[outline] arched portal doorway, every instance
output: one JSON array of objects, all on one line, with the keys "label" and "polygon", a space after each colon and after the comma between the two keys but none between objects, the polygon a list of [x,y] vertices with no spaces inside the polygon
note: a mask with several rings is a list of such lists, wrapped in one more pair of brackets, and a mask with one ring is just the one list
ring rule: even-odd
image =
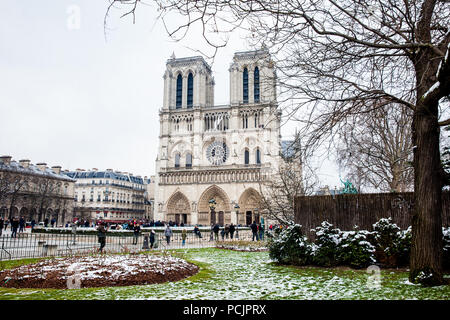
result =
[{"label": "arched portal doorway", "polygon": [[[199,201],[198,210],[198,223],[204,225],[209,225],[217,223],[222,226],[231,223],[231,215],[230,202],[229,198],[225,192],[219,186],[213,185],[205,190],[202,194]],[[214,210],[211,210],[210,201],[212,201],[214,206]]]},{"label": "arched portal doorway", "polygon": [[261,221],[261,209],[262,199],[259,193],[253,188],[249,188],[243,192],[240,198],[238,203],[240,207],[239,214],[237,218],[238,222],[236,223],[243,225],[251,225],[254,221],[259,224]]},{"label": "arched portal doorway", "polygon": [[167,205],[167,220],[180,224],[182,223],[186,225],[191,223],[190,214],[191,210],[190,206],[189,201],[185,195],[181,192],[177,190],[169,199]]}]

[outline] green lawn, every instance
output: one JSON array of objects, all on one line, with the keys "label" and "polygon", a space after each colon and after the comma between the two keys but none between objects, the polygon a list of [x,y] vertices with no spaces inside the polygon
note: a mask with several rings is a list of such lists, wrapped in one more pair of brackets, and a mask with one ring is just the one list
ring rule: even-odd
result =
[{"label": "green lawn", "polygon": [[[141,286],[62,290],[14,289],[8,289],[0,288],[0,299],[81,299],[85,300],[108,299],[163,299],[167,300],[192,299],[235,300],[258,299],[419,299],[439,299],[446,300],[450,299],[450,285],[430,288],[424,288],[418,285],[409,284],[408,273],[404,271],[388,270],[381,270],[381,286],[377,289],[372,289],[366,285],[370,275],[365,270],[355,270],[343,268],[328,269],[307,267],[303,268],[284,266],[278,266],[271,262],[267,252],[241,252],[217,249],[190,249],[188,250],[178,250],[173,253],[199,265],[202,269],[197,275],[178,282]],[[3,267],[8,266],[3,262]]]}]

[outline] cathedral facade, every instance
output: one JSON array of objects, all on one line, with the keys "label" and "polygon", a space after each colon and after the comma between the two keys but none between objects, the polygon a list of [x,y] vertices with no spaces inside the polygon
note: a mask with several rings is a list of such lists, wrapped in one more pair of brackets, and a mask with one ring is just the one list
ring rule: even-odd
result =
[{"label": "cathedral facade", "polygon": [[190,225],[233,224],[249,225],[254,221],[261,222],[264,215],[261,195],[263,182],[275,172],[281,160],[280,151],[280,121],[281,113],[277,107],[275,67],[268,50],[260,50],[235,53],[229,69],[230,77],[230,105],[214,105],[214,80],[211,69],[202,57],[177,58],[173,57],[167,61],[164,77],[164,94],[163,107],[160,111],[160,130],[158,156],[156,162],[154,219],[162,221],[171,221]]}]

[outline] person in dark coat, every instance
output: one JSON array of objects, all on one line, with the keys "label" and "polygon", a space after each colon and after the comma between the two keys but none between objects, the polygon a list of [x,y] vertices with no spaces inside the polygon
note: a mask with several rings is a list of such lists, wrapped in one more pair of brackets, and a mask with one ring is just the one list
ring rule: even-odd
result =
[{"label": "person in dark coat", "polygon": [[100,247],[98,250],[101,254],[103,251],[104,246],[105,248],[106,242],[106,236],[107,230],[106,225],[105,223],[101,223],[98,227],[97,229],[98,233],[98,242],[100,243]]},{"label": "person in dark coat", "polygon": [[19,227],[19,220],[17,218],[13,218],[12,221],[11,225],[12,229],[11,238],[16,238],[17,236],[17,231]]},{"label": "person in dark coat", "polygon": [[19,233],[22,232],[24,232],[25,226],[26,222],[25,224],[25,220],[23,216],[22,216],[19,221]]},{"label": "person in dark coat", "polygon": [[258,232],[258,227],[255,221],[251,224],[250,228],[251,226],[252,234],[252,241],[254,241],[256,236],[256,240],[259,241]]},{"label": "person in dark coat", "polygon": [[171,244],[170,243],[170,238],[172,237],[173,233],[171,227],[170,229],[170,225],[167,225],[167,226],[164,233],[166,237],[167,245]]},{"label": "person in dark coat", "polygon": [[219,230],[220,228],[218,224],[215,224],[213,229],[216,242],[217,240],[218,242],[219,236]]},{"label": "person in dark coat", "polygon": [[226,239],[228,239],[229,233],[229,226],[227,223],[224,228],[225,234]]},{"label": "person in dark coat", "polygon": [[263,224],[259,224],[258,226],[259,232],[259,238],[262,242],[264,239],[264,231],[265,229]]},{"label": "person in dark coat", "polygon": [[197,225],[196,224],[193,231],[195,235],[196,234],[199,238],[202,238],[202,236],[199,229]]},{"label": "person in dark coat", "polygon": [[4,221],[2,217],[0,217],[0,237],[2,234],[4,225]]},{"label": "person in dark coat", "polygon": [[229,228],[230,238],[232,241],[233,239],[233,238],[235,230],[235,225],[234,227],[233,223],[231,223]]},{"label": "person in dark coat", "polygon": [[150,233],[150,247],[152,250],[154,245],[155,239],[155,231],[152,229]]},{"label": "person in dark coat", "polygon": [[47,218],[45,218],[44,222],[44,226],[45,228],[48,227],[49,219]]},{"label": "person in dark coat", "polygon": [[138,240],[139,236],[140,230],[141,229],[139,223],[135,223],[133,228],[134,234],[133,245],[137,245]]}]

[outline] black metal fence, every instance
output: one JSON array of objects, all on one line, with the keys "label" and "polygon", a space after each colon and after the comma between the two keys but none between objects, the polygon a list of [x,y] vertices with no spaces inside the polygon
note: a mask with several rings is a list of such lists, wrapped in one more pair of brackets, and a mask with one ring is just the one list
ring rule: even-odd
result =
[{"label": "black metal fence", "polygon": [[[97,253],[100,246],[97,235],[92,234],[70,233],[65,234],[51,233],[37,233],[24,232],[17,233],[16,237],[12,237],[10,233],[3,234],[0,238],[0,261],[7,260],[30,258],[51,257],[57,257]],[[217,239],[213,233],[202,231],[201,237],[190,231],[186,235],[185,242],[182,238],[182,234],[178,232],[174,232],[168,242],[163,232],[156,232],[155,241],[152,246],[148,232],[143,232],[136,238],[131,234],[124,235],[111,233],[106,236],[106,244],[103,251],[107,253],[134,252],[153,250],[192,248],[215,247],[215,241],[232,240],[230,235],[223,237],[219,234]],[[240,230],[234,233],[233,240],[252,240],[252,235],[250,230]]]}]

